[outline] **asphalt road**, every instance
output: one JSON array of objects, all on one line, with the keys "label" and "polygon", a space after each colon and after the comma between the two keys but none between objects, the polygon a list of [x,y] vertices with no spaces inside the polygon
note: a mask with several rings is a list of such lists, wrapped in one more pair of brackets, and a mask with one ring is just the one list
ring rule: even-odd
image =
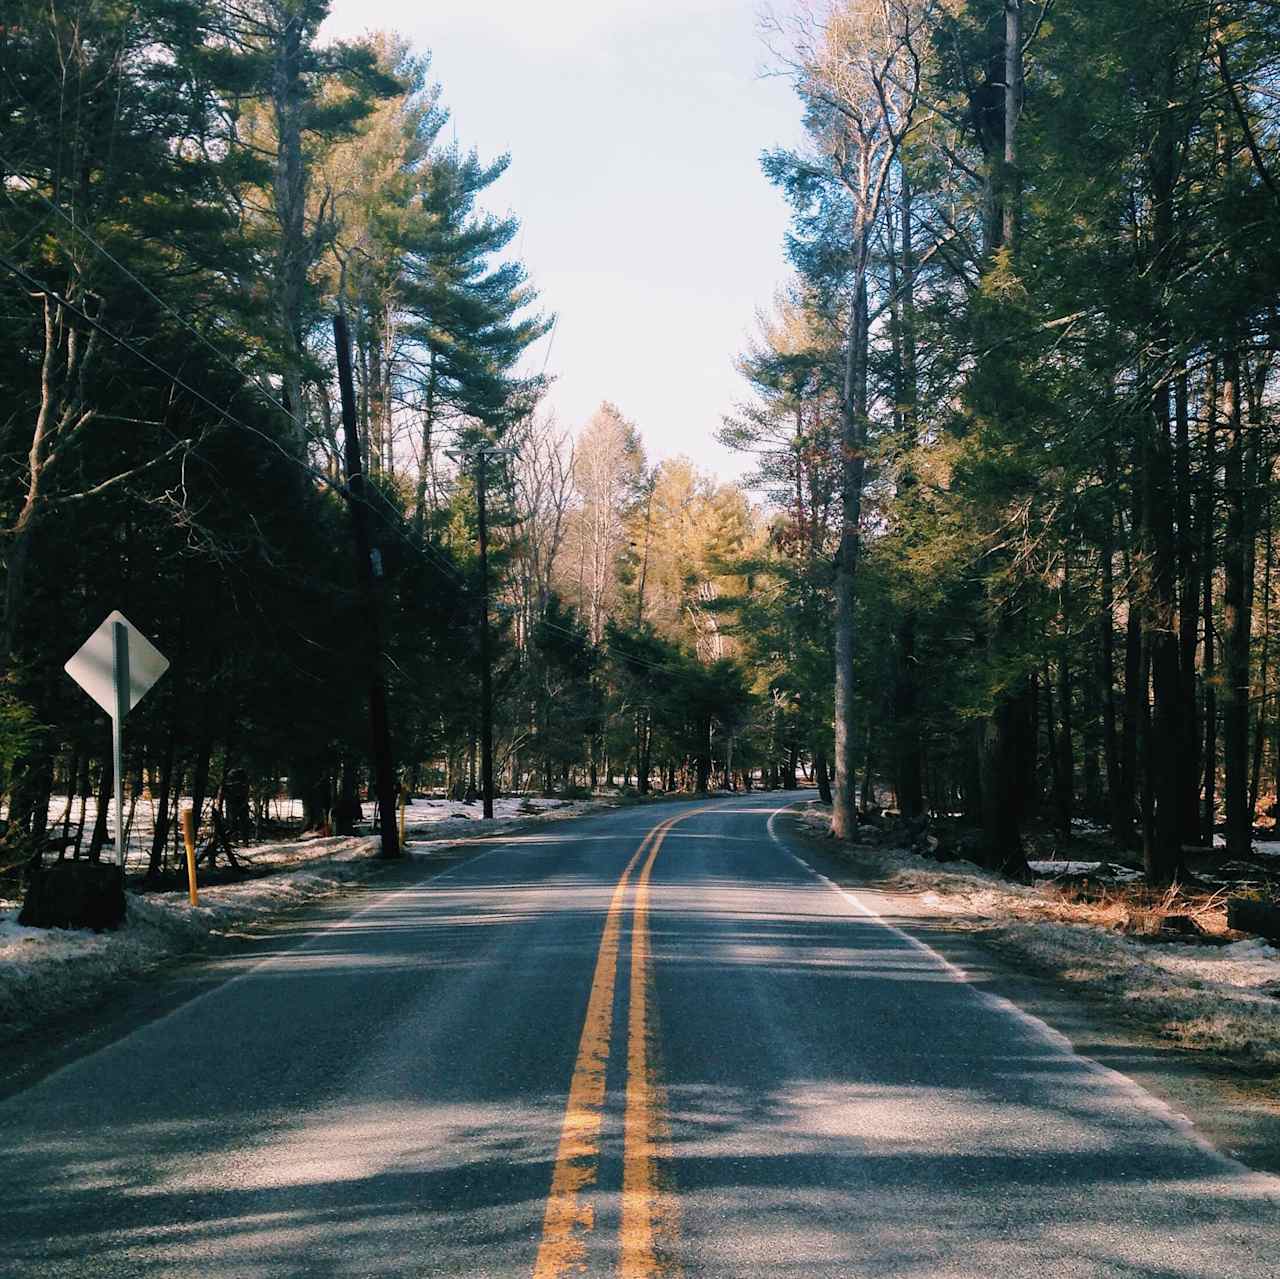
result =
[{"label": "asphalt road", "polygon": [[318,911],[248,951],[205,964],[197,995],[0,1103],[0,1273],[25,1276],[536,1276],[911,1277],[1275,1279],[1280,1275],[1279,1183],[1233,1165],[1135,1085],[1075,1055],[1056,1032],[968,983],[943,959],[813,874],[787,850],[782,795],[625,809],[497,842],[450,870],[410,867],[360,905]]}]

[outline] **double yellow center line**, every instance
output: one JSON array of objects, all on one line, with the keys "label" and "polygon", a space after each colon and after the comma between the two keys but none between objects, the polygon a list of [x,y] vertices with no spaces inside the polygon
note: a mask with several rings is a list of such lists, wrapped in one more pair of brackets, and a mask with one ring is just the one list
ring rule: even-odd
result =
[{"label": "double yellow center line", "polygon": [[597,1180],[606,1098],[606,1074],[609,1057],[622,923],[627,893],[635,874],[629,972],[620,1264],[620,1279],[652,1279],[674,1273],[673,1265],[659,1258],[660,1244],[671,1238],[675,1225],[675,1200],[661,1188],[657,1172],[663,1118],[660,1087],[655,1076],[649,1004],[651,969],[648,916],[651,871],[666,835],[674,825],[700,809],[674,816],[651,830],[627,864],[614,890],[606,917],[570,1088],[533,1279],[552,1279],[587,1272],[587,1239],[594,1227],[594,1208],[583,1195]]}]

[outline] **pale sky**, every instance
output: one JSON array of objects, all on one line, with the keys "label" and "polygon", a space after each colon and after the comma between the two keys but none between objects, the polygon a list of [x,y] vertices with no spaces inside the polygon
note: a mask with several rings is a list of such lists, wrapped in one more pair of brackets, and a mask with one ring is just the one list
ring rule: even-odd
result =
[{"label": "pale sky", "polygon": [[[725,479],[742,473],[744,462],[712,439],[720,420],[747,392],[733,365],[787,273],[783,252],[787,207],[759,170],[760,151],[798,139],[800,108],[787,82],[759,74],[768,56],[758,36],[756,0],[335,0],[326,33],[343,36],[381,27],[400,31],[419,52],[429,51],[458,142],[488,159],[510,151],[512,167],[489,191],[489,207],[518,215],[524,231],[516,247],[541,293],[543,307],[559,316],[546,370],[557,377],[549,401],[562,423],[577,430],[601,400],[609,399],[638,424],[652,460],[683,453]],[[540,370],[549,348],[545,338],[532,353],[532,368]]]}]

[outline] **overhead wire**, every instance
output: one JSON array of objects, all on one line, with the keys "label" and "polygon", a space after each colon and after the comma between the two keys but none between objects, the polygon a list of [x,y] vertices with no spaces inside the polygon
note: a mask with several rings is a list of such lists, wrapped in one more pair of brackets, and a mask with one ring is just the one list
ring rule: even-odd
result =
[{"label": "overhead wire", "polygon": [[[300,458],[269,433],[244,421],[210,398],[59,292],[4,255],[0,255],[0,265],[35,291],[47,295],[87,325],[213,410],[229,423],[264,440],[313,479],[349,500],[354,499],[348,487]],[[88,233],[71,222],[78,233],[140,287],[165,311],[196,337],[246,383],[246,387],[262,392],[292,423],[298,419],[255,381],[244,378],[243,371],[229,357],[210,342]],[[467,589],[464,580],[443,557],[436,554],[425,544],[413,543],[404,530],[397,530],[402,540],[423,550],[436,566],[457,584]],[[365,503],[369,504],[368,493],[374,493],[393,513],[400,514],[382,492],[375,487],[366,490]],[[327,450],[329,443],[305,426],[304,431]],[[67,220],[62,211],[51,205],[52,210]]]},{"label": "overhead wire", "polygon": [[136,345],[120,335],[55,289],[1,254],[0,265],[35,291],[51,298],[63,308],[119,347],[126,351],[233,425],[262,439],[317,480],[339,492],[345,493],[345,486],[339,485],[323,472],[294,455],[276,438],[269,433],[242,420],[154,359]]},{"label": "overhead wire", "polygon": [[[616,656],[626,661],[658,672],[677,675],[682,673],[679,668],[661,663],[656,663],[624,650],[606,640],[602,640],[601,645]],[[578,639],[581,633],[548,621],[544,618],[539,620],[538,625]]]},{"label": "overhead wire", "polygon": [[[35,186],[28,184],[25,189],[36,198],[138,287],[185,330],[191,334],[218,359],[261,394],[299,430],[325,449],[329,449],[329,442],[308,426],[300,413],[294,413],[263,384],[256,378],[250,377],[222,350],[216,346],[196,327],[114,255],[83,226],[70,217],[67,213]],[[12,169],[12,161],[0,151],[0,165]],[[5,191],[11,203],[15,203],[12,193]]]},{"label": "overhead wire", "polygon": [[[294,454],[269,433],[242,420],[75,303],[6,256],[0,254],[0,265],[34,290],[45,295],[107,339],[218,414],[219,418],[265,441],[314,480],[352,500],[350,490]],[[31,183],[24,188],[131,282],[240,379],[275,407],[293,426],[328,453],[332,444],[308,426],[300,413],[292,412],[269,388],[251,376],[174,307],[104,246],[100,241]],[[427,541],[410,540],[406,530],[396,529],[400,538],[419,552],[458,587],[470,595],[472,588],[463,575]],[[660,673],[677,674],[676,668],[653,662],[605,642],[604,647],[622,660]],[[544,378],[555,343],[559,316],[553,317],[539,377]],[[542,618],[540,625],[575,638],[577,633]],[[370,489],[393,514],[401,513],[377,487]],[[16,248],[47,224],[48,215],[19,240]],[[9,157],[0,151],[0,165],[15,169]],[[15,203],[12,193],[5,191],[11,203]]]},{"label": "overhead wire", "polygon": [[[32,187],[26,188],[68,225],[90,245],[136,285],[162,309],[239,377],[261,394],[293,424],[326,452],[330,450],[330,442],[307,425],[301,415],[293,413],[265,386],[256,379],[247,377],[242,369],[223,351],[216,346],[172,306],[117,258],[86,229],[78,224],[41,192]],[[428,554],[439,568],[461,585],[465,585],[460,575],[441,557]],[[552,322],[550,337],[540,376],[544,376],[553,345],[558,316]],[[373,489],[393,513],[395,509],[379,490]],[[227,419],[247,429],[254,430],[241,422],[223,411]],[[0,164],[10,165],[8,158],[0,151]],[[166,373],[178,385],[186,385],[174,375]],[[127,349],[134,349],[121,339],[116,338]],[[350,499],[352,495],[342,488],[344,495]],[[313,476],[323,474],[312,470]],[[63,303],[75,311],[63,298]],[[154,368],[160,369],[159,365],[152,362]],[[105,332],[103,326],[95,325]]]},{"label": "overhead wire", "polygon": [[[350,490],[294,454],[270,433],[243,421],[76,304],[4,255],[0,255],[0,265],[37,292],[47,295],[73,315],[218,414],[225,421],[265,441],[314,479],[351,500]],[[286,419],[326,451],[331,447],[329,443],[256,379],[247,376],[241,367],[124,264],[88,231],[32,185],[26,189],[139,288],[197,341],[284,415]],[[473,593],[464,576],[428,542],[411,540],[405,530],[396,530],[402,540],[420,552],[460,589]],[[616,656],[632,664],[661,673],[678,674],[677,668],[639,657],[605,641],[603,646]],[[540,376],[544,376],[553,350],[559,316],[552,319]],[[578,633],[541,618],[540,625],[574,638]],[[394,515],[401,513],[377,487],[370,490]],[[9,159],[0,151],[0,164],[10,167]]]},{"label": "overhead wire", "polygon": [[[331,442],[311,428],[300,413],[293,412],[263,383],[246,375],[243,369],[170,304],[115,256],[83,226],[78,223],[34,185],[28,182],[25,189],[130,280],[185,330],[191,334],[219,360],[278,409],[293,425],[326,452],[331,451]],[[554,345],[559,316],[553,316],[547,345],[539,378],[544,377]],[[17,167],[5,153],[0,152],[0,165],[13,170]],[[24,239],[44,225],[47,218],[39,223]],[[11,203],[16,203],[11,192],[5,191]],[[177,385],[182,385],[180,379],[168,374]],[[230,414],[228,420],[235,420]]]}]

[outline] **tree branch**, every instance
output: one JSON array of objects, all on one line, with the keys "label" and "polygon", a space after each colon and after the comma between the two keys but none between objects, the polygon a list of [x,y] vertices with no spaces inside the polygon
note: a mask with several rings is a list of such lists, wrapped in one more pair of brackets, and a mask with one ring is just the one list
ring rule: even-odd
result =
[{"label": "tree branch", "polygon": [[1243,131],[1244,137],[1255,167],[1260,177],[1276,199],[1280,201],[1280,188],[1266,167],[1249,120],[1228,67],[1226,49],[1221,40],[1215,40],[1218,66],[1221,78]]},{"label": "tree branch", "polygon": [[154,468],[180,452],[191,448],[191,442],[184,439],[178,441],[163,453],[136,467],[130,468],[86,489],[47,500],[48,507],[55,509],[62,506],[92,498],[120,484],[128,481]]}]

